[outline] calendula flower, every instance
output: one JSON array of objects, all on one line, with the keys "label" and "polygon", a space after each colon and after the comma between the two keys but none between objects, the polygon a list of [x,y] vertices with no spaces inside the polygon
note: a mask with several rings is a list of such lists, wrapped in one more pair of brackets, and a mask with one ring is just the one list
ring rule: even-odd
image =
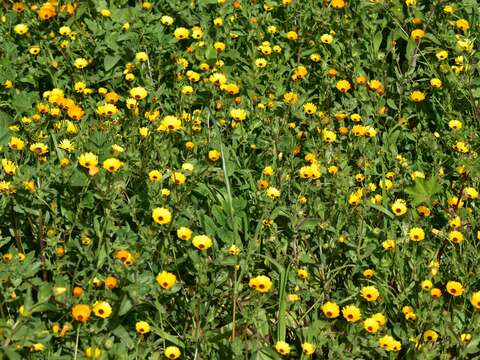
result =
[{"label": "calendula flower", "polygon": [[362,287],[361,292],[361,296],[368,301],[374,301],[378,299],[379,295],[380,295],[378,290],[373,286],[365,286],[367,287]]},{"label": "calendula flower", "polygon": [[411,228],[409,232],[409,236],[410,240],[415,241],[420,241],[424,240],[425,236],[425,233],[423,229],[422,228],[414,227],[415,228]]},{"label": "calendula flower", "polygon": [[192,240],[192,245],[194,245],[197,249],[202,250],[206,250],[210,248],[213,244],[213,242],[211,238],[206,235],[196,235],[198,236],[194,236]]},{"label": "calendula flower", "polygon": [[272,283],[270,278],[266,276],[262,275],[261,275],[251,279],[250,278],[249,287],[253,288],[259,292],[264,293],[268,292],[272,286]]},{"label": "calendula flower", "polygon": [[348,305],[344,307],[343,306],[342,311],[343,317],[349,322],[355,322],[361,319],[361,313],[360,309],[357,306],[353,305]]},{"label": "calendula flower", "polygon": [[138,321],[135,326],[136,332],[142,335],[146,334],[150,332],[150,324],[145,321]]},{"label": "calendula flower", "polygon": [[422,102],[425,98],[425,94],[421,91],[417,90],[415,90],[411,92],[410,97],[411,100],[416,103]]},{"label": "calendula flower", "polygon": [[96,155],[91,152],[88,152],[81,154],[78,159],[80,165],[85,168],[90,169],[94,167],[98,164],[98,159],[97,155]]},{"label": "calendula flower", "polygon": [[109,303],[105,301],[97,301],[93,304],[92,309],[95,315],[104,319],[110,317],[111,313],[112,313],[112,309]]},{"label": "calendula flower", "polygon": [[375,333],[379,330],[380,326],[378,322],[373,318],[368,318],[364,321],[363,325],[364,329],[368,332],[371,333]]},{"label": "calendula flower", "polygon": [[344,93],[348,92],[351,88],[351,85],[349,81],[345,80],[341,80],[337,82],[336,87],[340,92]]},{"label": "calendula flower", "polygon": [[433,330],[428,330],[424,332],[423,337],[425,341],[431,342],[435,342],[438,338],[438,333],[437,333]]},{"label": "calendula flower", "polygon": [[169,289],[173,287],[175,285],[176,281],[176,276],[172,273],[166,271],[162,271],[156,276],[156,280],[159,285],[164,289]]},{"label": "calendula flower", "polygon": [[464,290],[463,286],[460,282],[454,281],[449,281],[446,286],[448,293],[455,297],[461,296],[463,294]]},{"label": "calendula flower", "polygon": [[275,349],[279,354],[283,355],[287,355],[290,353],[291,349],[289,344],[283,341],[277,341],[275,345],[274,344]]},{"label": "calendula flower", "polygon": [[159,208],[155,208],[152,213],[152,217],[154,221],[158,224],[164,225],[170,223],[172,218],[171,212],[166,208],[160,207]]},{"label": "calendula flower", "polygon": [[114,173],[118,171],[120,167],[121,167],[125,164],[123,162],[115,158],[108,158],[110,159],[106,159],[103,163],[103,168],[109,172],[112,173]]},{"label": "calendula flower", "polygon": [[84,304],[78,304],[73,306],[72,311],[72,315],[74,319],[81,322],[85,322],[89,319],[91,312],[91,310],[89,306]]},{"label": "calendula flower", "polygon": [[472,293],[470,300],[471,304],[473,305],[475,309],[480,310],[480,291],[479,291]]},{"label": "calendula flower", "polygon": [[181,356],[181,352],[179,348],[175,346],[169,346],[164,350],[164,354],[168,359],[172,359],[173,360],[178,358]]},{"label": "calendula flower", "polygon": [[406,213],[407,211],[406,201],[402,199],[398,199],[392,204],[391,208],[393,212],[396,216],[400,216]]},{"label": "calendula flower", "polygon": [[326,317],[329,318],[335,318],[339,316],[340,312],[339,306],[335,303],[333,302],[327,302],[322,305],[322,310]]}]

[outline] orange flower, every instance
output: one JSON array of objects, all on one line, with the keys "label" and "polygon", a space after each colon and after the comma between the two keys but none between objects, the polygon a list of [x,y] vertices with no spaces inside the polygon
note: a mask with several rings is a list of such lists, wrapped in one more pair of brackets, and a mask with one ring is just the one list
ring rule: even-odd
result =
[{"label": "orange flower", "polygon": [[91,310],[89,306],[84,304],[78,304],[73,306],[72,311],[72,315],[74,319],[81,322],[85,322],[89,319],[91,312]]},{"label": "orange flower", "polygon": [[56,16],[56,12],[55,8],[52,4],[48,3],[44,3],[38,12],[38,15],[39,19],[46,21]]}]

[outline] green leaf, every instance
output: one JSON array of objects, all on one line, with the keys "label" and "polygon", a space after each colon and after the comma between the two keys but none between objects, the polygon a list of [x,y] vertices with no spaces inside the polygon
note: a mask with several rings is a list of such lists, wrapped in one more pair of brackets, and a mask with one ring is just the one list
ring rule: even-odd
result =
[{"label": "green leaf", "polygon": [[382,31],[380,31],[375,34],[373,41],[374,52],[376,53],[379,51],[381,43],[382,43],[383,37]]},{"label": "green leaf", "polygon": [[384,207],[370,202],[366,204],[368,205],[367,206],[371,208],[375,209],[381,212],[386,215],[392,219],[396,218],[395,217],[394,214]]},{"label": "green leaf", "polygon": [[108,71],[112,69],[118,62],[121,58],[120,56],[116,55],[106,55],[104,59],[104,66],[106,71]]},{"label": "green leaf", "polygon": [[132,339],[128,333],[122,325],[120,325],[115,329],[113,330],[113,334],[121,340],[123,344],[127,346],[127,348],[131,349],[134,347],[134,343]]},{"label": "green leaf", "polygon": [[205,58],[206,56],[207,63],[212,64],[217,60],[217,54],[216,49],[212,46],[208,46],[205,52]]},{"label": "green leaf", "polygon": [[181,341],[179,337],[171,335],[160,329],[154,329],[154,332],[161,337],[169,342],[170,342],[177,346],[184,348],[185,346],[185,344]]},{"label": "green leaf", "polygon": [[130,299],[127,295],[124,295],[118,311],[118,315],[121,316],[125,315],[133,306],[133,305]]},{"label": "green leaf", "polygon": [[8,128],[11,122],[11,120],[10,116],[6,113],[2,111],[0,111],[0,145],[4,145],[8,142],[9,138],[9,133]]},{"label": "green leaf", "polygon": [[422,204],[431,204],[433,195],[434,195],[442,190],[442,186],[438,183],[438,179],[434,176],[428,180],[420,179],[416,179],[414,187],[409,187],[405,189],[405,192],[411,197],[412,203],[415,206]]},{"label": "green leaf", "polygon": [[14,109],[19,113],[23,113],[28,112],[32,109],[33,104],[37,99],[38,94],[35,92],[20,92],[13,98],[11,104]]},{"label": "green leaf", "polygon": [[70,179],[70,185],[74,187],[84,187],[88,185],[89,180],[87,176],[84,172],[77,169],[75,169]]}]

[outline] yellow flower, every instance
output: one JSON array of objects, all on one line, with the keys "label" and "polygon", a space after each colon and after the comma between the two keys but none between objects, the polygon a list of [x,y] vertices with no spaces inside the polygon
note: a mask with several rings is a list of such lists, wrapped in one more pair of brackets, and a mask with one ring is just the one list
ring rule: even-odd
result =
[{"label": "yellow flower", "polygon": [[425,34],[424,30],[420,29],[416,29],[412,31],[411,34],[412,39],[417,40],[417,41],[422,39],[425,35]]},{"label": "yellow flower", "polygon": [[6,174],[11,176],[15,175],[17,168],[17,166],[11,161],[4,158],[1,160],[2,166]]},{"label": "yellow flower", "polygon": [[462,295],[464,291],[464,289],[461,283],[456,281],[449,281],[446,286],[448,293],[449,293],[453,296],[457,297]]},{"label": "yellow flower", "polygon": [[181,356],[181,352],[179,348],[175,346],[169,346],[164,350],[164,354],[168,359],[172,359],[173,360],[178,358]]},{"label": "yellow flower", "polygon": [[155,208],[152,213],[152,217],[155,223],[163,225],[166,224],[170,223],[172,218],[171,212],[167,209],[162,207],[163,208]]},{"label": "yellow flower", "polygon": [[365,286],[367,287],[362,287],[361,292],[361,296],[369,302],[377,300],[379,296],[380,295],[378,290],[373,286]]},{"label": "yellow flower", "polygon": [[330,4],[333,9],[338,9],[336,10],[343,9],[345,6],[345,1],[343,0],[332,0]]},{"label": "yellow flower", "polygon": [[465,343],[467,343],[471,340],[472,336],[470,333],[462,333],[460,336],[461,341]]},{"label": "yellow flower", "polygon": [[176,39],[181,40],[187,39],[189,36],[189,30],[183,27],[179,27],[174,31],[174,35]]},{"label": "yellow flower", "polygon": [[380,326],[378,322],[373,318],[368,318],[364,321],[363,325],[364,329],[370,333],[375,333],[379,330]]},{"label": "yellow flower", "polygon": [[307,356],[314,354],[315,350],[315,346],[312,344],[308,342],[305,342],[301,344],[302,349],[302,353]]},{"label": "yellow flower", "polygon": [[190,240],[192,234],[192,230],[186,227],[179,227],[181,228],[177,229],[177,237],[180,239],[185,241]]},{"label": "yellow flower", "polygon": [[436,58],[441,61],[447,59],[448,57],[448,51],[444,50],[439,50],[441,51],[436,52]]},{"label": "yellow flower", "polygon": [[441,80],[437,78],[434,78],[430,80],[430,84],[434,89],[438,89],[442,86],[442,82]]},{"label": "yellow flower", "polygon": [[162,271],[156,276],[156,280],[159,285],[164,289],[169,289],[173,287],[175,285],[176,281],[176,276],[172,273],[166,271]]},{"label": "yellow flower", "polygon": [[327,129],[323,129],[322,132],[322,139],[327,143],[332,143],[336,140],[336,136],[335,132],[332,131]]},{"label": "yellow flower", "polygon": [[415,241],[420,241],[424,240],[425,236],[425,233],[423,229],[422,228],[414,227],[415,228],[411,228],[409,232],[409,236],[410,240]]},{"label": "yellow flower", "polygon": [[203,251],[209,249],[213,244],[213,242],[211,238],[206,235],[197,235],[193,237],[192,242],[193,246],[194,246],[198,249]]},{"label": "yellow flower", "polygon": [[157,131],[162,132],[172,132],[177,131],[182,129],[182,123],[180,119],[179,120],[176,116],[170,115],[166,115],[162,120],[158,128],[157,127]]},{"label": "yellow flower", "polygon": [[148,92],[142,87],[137,87],[130,89],[129,93],[131,97],[137,100],[141,100],[145,98],[148,94]]},{"label": "yellow flower", "polygon": [[234,121],[240,122],[245,120],[246,118],[247,113],[246,112],[244,109],[231,109],[230,111],[230,115]]},{"label": "yellow flower", "polygon": [[297,275],[302,279],[307,279],[309,275],[308,271],[305,269],[298,269],[297,271]]},{"label": "yellow flower", "polygon": [[425,98],[425,94],[422,92],[418,90],[415,90],[411,92],[410,97],[412,101],[417,103],[422,102]]},{"label": "yellow flower", "polygon": [[160,20],[163,25],[168,26],[172,25],[174,21],[174,19],[170,16],[165,15],[163,16],[162,16]]},{"label": "yellow flower", "polygon": [[228,252],[230,256],[236,256],[240,254],[241,250],[238,246],[234,245],[233,245],[229,247]]},{"label": "yellow flower", "polygon": [[431,289],[432,289],[433,285],[431,281],[429,280],[424,280],[421,282],[421,286],[423,290],[427,290],[427,291]]},{"label": "yellow flower", "polygon": [[153,170],[149,172],[148,176],[150,181],[155,181],[153,182],[160,181],[162,179],[162,175],[160,171],[156,170]]},{"label": "yellow flower", "polygon": [[385,316],[381,313],[376,313],[372,316],[373,320],[374,318],[380,326],[384,326],[386,322]]},{"label": "yellow flower", "polygon": [[97,301],[93,304],[92,309],[95,315],[104,319],[110,317],[111,313],[112,313],[112,309],[109,303],[105,301]]},{"label": "yellow flower", "polygon": [[375,271],[371,269],[366,269],[362,274],[365,278],[369,279],[373,277],[375,273]]},{"label": "yellow flower", "polygon": [[268,176],[272,176],[274,172],[273,168],[270,166],[266,166],[263,170],[263,172],[262,170],[263,175]]},{"label": "yellow flower", "polygon": [[391,208],[393,212],[396,216],[400,216],[406,213],[407,211],[406,201],[402,199],[398,199],[392,204]]},{"label": "yellow flower", "polygon": [[425,341],[434,342],[438,339],[438,334],[433,330],[428,330],[424,332],[423,337],[423,338]]},{"label": "yellow flower", "polygon": [[458,231],[454,230],[455,231],[450,231],[448,235],[451,242],[457,244],[461,243],[464,239],[464,237],[462,233]]},{"label": "yellow flower", "polygon": [[208,154],[208,156],[209,160],[214,161],[218,161],[220,159],[221,155],[221,153],[219,151],[215,150],[210,150]]},{"label": "yellow flower", "polygon": [[89,347],[85,349],[85,357],[95,359],[100,359],[100,357],[102,353],[100,348],[96,347]]},{"label": "yellow flower", "polygon": [[285,35],[287,35],[287,39],[293,41],[298,39],[298,34],[294,31],[290,31]]},{"label": "yellow flower", "polygon": [[147,62],[149,58],[147,53],[145,52],[139,52],[135,54],[135,59],[140,62]]},{"label": "yellow flower", "polygon": [[37,55],[39,54],[41,50],[40,46],[36,45],[34,45],[29,48],[29,53],[33,55]]},{"label": "yellow flower", "polygon": [[35,143],[31,145],[30,146],[30,151],[34,152],[36,155],[41,156],[46,155],[48,152],[48,146],[42,143]]},{"label": "yellow flower", "polygon": [[359,308],[354,305],[348,305],[344,307],[343,306],[342,311],[343,317],[349,322],[355,322],[361,319],[361,312]]},{"label": "yellow flower", "polygon": [[106,159],[103,163],[103,168],[107,170],[107,171],[111,173],[115,173],[120,167],[124,165],[125,164],[121,161],[115,158],[108,158],[110,159]]},{"label": "yellow flower", "polygon": [[84,58],[77,58],[74,62],[74,66],[78,69],[82,69],[88,66],[88,61]]},{"label": "yellow flower", "polygon": [[454,7],[450,5],[445,5],[443,9],[444,13],[449,14],[451,14],[455,12],[455,8]]},{"label": "yellow flower", "polygon": [[320,39],[322,43],[327,44],[331,44],[333,41],[333,36],[329,34],[323,34]]},{"label": "yellow flower", "polygon": [[69,140],[67,139],[63,139],[60,143],[58,147],[68,152],[71,152],[75,150],[75,144]]},{"label": "yellow flower", "polygon": [[42,343],[35,343],[30,346],[30,351],[33,352],[37,352],[42,351],[46,348],[45,347]]},{"label": "yellow flower", "polygon": [[455,22],[456,26],[459,30],[464,31],[468,30],[470,27],[470,26],[469,22],[465,19],[460,19]]},{"label": "yellow flower", "polygon": [[326,317],[331,319],[334,318],[338,317],[340,312],[339,306],[336,303],[332,302],[327,302],[322,305],[322,310]]},{"label": "yellow flower", "polygon": [[25,35],[29,30],[29,29],[28,25],[24,24],[16,24],[14,28],[15,33],[19,35]]},{"label": "yellow flower", "polygon": [[280,192],[277,188],[273,187],[269,187],[267,190],[267,196],[273,200],[275,200],[279,198],[280,196]]},{"label": "yellow flower", "polygon": [[305,114],[310,115],[314,115],[316,113],[317,109],[317,107],[312,103],[307,103],[303,105],[303,110]]},{"label": "yellow flower", "polygon": [[275,345],[274,344],[275,349],[278,353],[282,355],[286,355],[290,353],[291,349],[289,344],[283,341],[277,341]]},{"label": "yellow flower", "polygon": [[478,198],[479,197],[479,193],[478,192],[475,188],[471,187],[466,187],[463,192],[465,197],[470,200],[473,200]]},{"label": "yellow flower", "polygon": [[171,176],[170,181],[177,185],[181,185],[185,183],[186,179],[186,176],[182,173],[178,172],[174,172]]},{"label": "yellow flower", "polygon": [[393,240],[389,239],[382,242],[382,245],[385,250],[391,250],[395,248],[396,244],[395,240]]},{"label": "yellow flower", "polygon": [[269,291],[272,286],[272,283],[269,277],[262,275],[256,277],[251,279],[249,283],[249,287],[253,288],[258,291],[264,293]]},{"label": "yellow flower", "polygon": [[471,304],[478,310],[480,310],[480,291],[478,291],[473,293],[470,299]]},{"label": "yellow flower", "polygon": [[135,326],[137,333],[142,334],[140,335],[146,334],[150,332],[150,324],[144,321],[138,321]]},{"label": "yellow flower", "polygon": [[85,168],[90,169],[95,168],[98,163],[98,157],[94,154],[92,152],[88,152],[80,155],[78,159],[80,165]]},{"label": "yellow flower", "polygon": [[351,88],[351,85],[349,81],[345,80],[341,80],[336,83],[336,87],[340,92],[344,93],[348,92]]}]

